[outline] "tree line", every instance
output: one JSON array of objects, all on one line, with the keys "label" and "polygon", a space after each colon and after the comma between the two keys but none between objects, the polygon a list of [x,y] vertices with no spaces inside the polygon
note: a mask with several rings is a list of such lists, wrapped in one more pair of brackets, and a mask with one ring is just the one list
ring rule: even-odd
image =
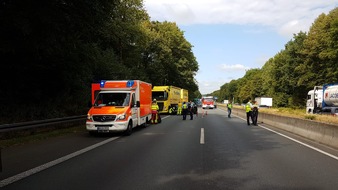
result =
[{"label": "tree line", "polygon": [[157,85],[173,85],[190,90],[190,99],[200,95],[195,77],[198,68],[198,64],[192,50],[192,45],[185,39],[184,34],[174,22],[164,22],[152,21],[144,8],[142,0],[125,0],[121,1],[101,0],[3,0],[0,4],[0,27],[1,85],[0,101],[1,123],[6,123],[86,114],[91,94],[90,88],[92,83],[102,80],[124,80],[133,79],[142,80]]},{"label": "tree line", "polygon": [[328,13],[319,15],[315,20],[307,33],[302,31],[294,35],[292,39],[286,44],[284,49],[279,52],[267,61],[262,68],[248,69],[243,77],[229,82],[221,86],[219,90],[213,92],[212,95],[217,96],[220,101],[226,100],[234,100],[235,103],[245,103],[250,99],[254,100],[255,97],[273,97],[273,106],[278,107],[303,108],[306,107],[306,99],[308,91],[319,85],[337,83],[338,81],[338,7]]}]

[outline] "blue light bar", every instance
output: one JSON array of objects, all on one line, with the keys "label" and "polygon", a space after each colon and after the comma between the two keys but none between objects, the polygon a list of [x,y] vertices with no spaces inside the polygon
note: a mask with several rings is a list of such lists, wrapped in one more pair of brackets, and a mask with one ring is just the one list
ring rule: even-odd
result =
[{"label": "blue light bar", "polygon": [[106,81],[105,80],[101,80],[100,84],[100,88],[104,88],[104,87]]},{"label": "blue light bar", "polygon": [[127,86],[128,87],[132,87],[134,84],[134,80],[131,80],[127,81],[126,87]]}]

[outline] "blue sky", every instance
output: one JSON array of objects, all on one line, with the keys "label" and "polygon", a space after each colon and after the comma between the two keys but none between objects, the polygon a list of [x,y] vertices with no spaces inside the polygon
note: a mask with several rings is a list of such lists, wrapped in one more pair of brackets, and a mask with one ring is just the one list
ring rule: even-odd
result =
[{"label": "blue sky", "polygon": [[285,44],[293,38],[293,34],[297,34],[300,31],[307,32],[317,17],[322,13],[328,14],[333,9],[338,6],[338,0],[144,0],[144,6],[151,18],[151,20],[175,22],[184,33],[185,37],[193,46],[193,52],[199,65],[199,70],[196,75],[195,78],[198,83],[200,92],[205,95],[219,89],[222,85],[234,79],[242,78],[245,74],[246,70],[253,68],[261,68],[269,58],[273,57],[279,52],[284,49]]}]

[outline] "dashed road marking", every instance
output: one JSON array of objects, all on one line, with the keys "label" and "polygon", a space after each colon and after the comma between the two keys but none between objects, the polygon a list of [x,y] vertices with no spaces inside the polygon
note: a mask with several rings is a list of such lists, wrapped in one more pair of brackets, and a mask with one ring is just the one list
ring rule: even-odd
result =
[{"label": "dashed road marking", "polygon": [[201,128],[200,142],[200,144],[205,144],[204,133],[204,128]]}]

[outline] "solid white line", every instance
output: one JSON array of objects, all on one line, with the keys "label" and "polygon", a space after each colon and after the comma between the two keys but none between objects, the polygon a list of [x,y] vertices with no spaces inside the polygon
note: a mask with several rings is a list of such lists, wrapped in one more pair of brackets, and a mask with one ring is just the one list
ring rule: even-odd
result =
[{"label": "solid white line", "polygon": [[[334,155],[317,148],[302,142],[288,136],[273,130],[263,126],[259,125],[258,126],[260,127],[270,131],[286,138],[300,144],[309,148],[323,154],[332,158],[336,160],[338,160],[338,157]],[[245,121],[247,120],[245,118],[237,117],[239,118]],[[220,109],[220,110],[225,111],[225,110]]]},{"label": "solid white line", "polygon": [[319,149],[312,146],[304,143],[295,139],[292,138],[281,133],[275,131],[271,129],[264,127],[260,125],[259,126],[259,127],[263,128],[277,134],[286,138],[302,145],[314,150],[330,157],[334,159],[338,160],[338,157],[334,155],[331,154]]},{"label": "solid white line", "polygon": [[98,147],[108,143],[119,138],[120,137],[114,137],[88,147],[65,156],[52,161],[37,167],[31,169],[16,175],[0,181],[0,187],[3,187],[10,184],[22,179],[39,172],[49,168],[65,161],[82,154]]},{"label": "solid white line", "polygon": [[201,128],[200,142],[200,144],[204,144],[205,143],[204,136],[204,128]]}]

